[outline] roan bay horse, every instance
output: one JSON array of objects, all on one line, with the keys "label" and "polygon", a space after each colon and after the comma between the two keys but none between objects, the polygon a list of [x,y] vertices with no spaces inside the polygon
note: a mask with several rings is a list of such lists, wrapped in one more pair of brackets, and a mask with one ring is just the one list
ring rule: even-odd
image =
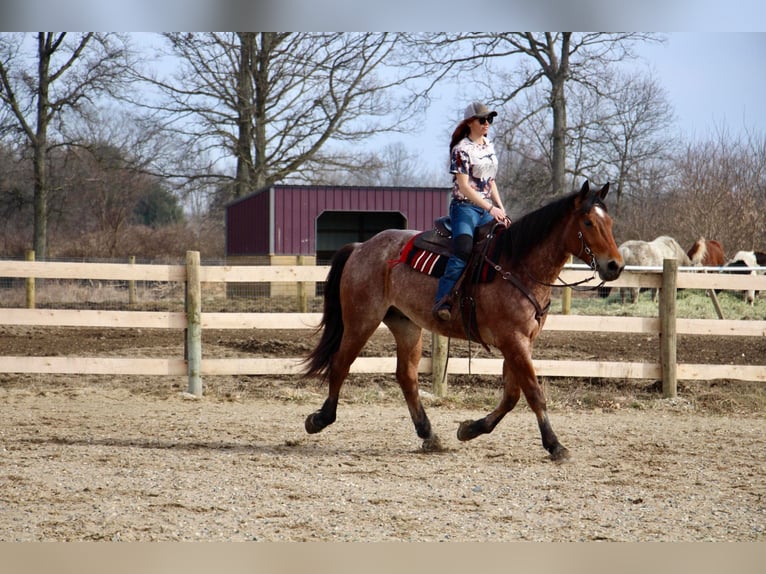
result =
[{"label": "roan bay horse", "polygon": [[[474,285],[475,316],[482,341],[499,349],[504,359],[503,368],[504,391],[498,406],[482,419],[460,423],[457,433],[458,440],[465,441],[490,432],[517,403],[522,392],[537,418],[543,445],[554,461],[568,458],[568,450],[560,444],[549,421],[544,394],[535,374],[532,358],[533,343],[544,325],[552,287],[571,254],[589,262],[604,282],[618,278],[624,266],[612,233],[612,221],[603,202],[609,187],[608,183],[599,190],[590,190],[587,180],[580,189],[528,214],[496,234],[495,241],[500,242],[497,259],[490,262],[497,271],[493,280]],[[329,381],[328,396],[320,409],[307,417],[305,427],[308,433],[317,433],[335,421],[340,390],[353,362],[381,322],[386,324],[395,338],[397,353],[396,379],[401,388],[418,436],[423,440],[422,448],[426,451],[441,450],[441,442],[432,429],[418,393],[418,367],[421,356],[423,327],[447,337],[467,338],[459,313],[448,322],[438,322],[431,313],[438,280],[397,261],[402,250],[417,232],[410,230],[384,230],[365,242],[346,245],[334,255],[326,281],[320,341],[305,361],[305,377],[316,376]]]}]

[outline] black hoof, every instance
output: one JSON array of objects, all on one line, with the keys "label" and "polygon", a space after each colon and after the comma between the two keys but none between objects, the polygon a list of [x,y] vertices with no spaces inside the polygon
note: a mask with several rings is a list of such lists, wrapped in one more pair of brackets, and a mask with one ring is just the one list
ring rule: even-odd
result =
[{"label": "black hoof", "polygon": [[308,434],[314,434],[319,432],[323,430],[327,425],[323,424],[319,420],[319,413],[313,413],[307,417],[305,421],[305,428]]},{"label": "black hoof", "polygon": [[421,447],[422,451],[427,453],[436,452],[441,452],[445,450],[438,436],[433,435],[425,440],[424,439]]},{"label": "black hoof", "polygon": [[483,433],[478,429],[477,421],[469,421],[463,421],[459,426],[457,433],[457,438],[461,441],[467,441],[473,439]]},{"label": "black hoof", "polygon": [[569,450],[558,443],[550,452],[550,460],[557,462],[562,462],[566,461],[570,459],[570,455]]}]

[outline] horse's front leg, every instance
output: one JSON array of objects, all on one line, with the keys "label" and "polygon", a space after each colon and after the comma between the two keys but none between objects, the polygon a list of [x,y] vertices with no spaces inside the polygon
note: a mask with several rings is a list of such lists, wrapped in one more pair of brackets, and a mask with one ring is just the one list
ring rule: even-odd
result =
[{"label": "horse's front leg", "polygon": [[536,415],[541,434],[543,446],[549,453],[552,460],[559,461],[569,458],[569,452],[559,441],[553,430],[548,417],[546,404],[543,392],[535,374],[531,359],[519,361],[517,356],[517,362],[511,363],[508,358],[504,361],[503,372],[505,383],[503,396],[497,408],[483,418],[475,421],[464,421],[458,428],[458,439],[463,441],[472,439],[482,434],[490,433],[505,415],[514,408],[520,397],[522,390],[530,407]]},{"label": "horse's front leg", "polygon": [[483,418],[473,421],[464,421],[460,424],[457,433],[458,440],[465,441],[473,439],[483,434],[491,433],[504,416],[514,408],[520,398],[521,388],[516,380],[516,376],[508,361],[506,359],[503,364],[503,372],[504,388],[503,395],[499,404],[494,410]]},{"label": "horse's front leg", "polygon": [[543,447],[550,453],[551,460],[558,461],[562,461],[569,458],[569,452],[559,441],[552,428],[547,412],[547,406],[543,390],[537,378],[530,355],[525,373],[521,378],[521,384],[523,393],[528,404],[536,416],[541,435]]}]

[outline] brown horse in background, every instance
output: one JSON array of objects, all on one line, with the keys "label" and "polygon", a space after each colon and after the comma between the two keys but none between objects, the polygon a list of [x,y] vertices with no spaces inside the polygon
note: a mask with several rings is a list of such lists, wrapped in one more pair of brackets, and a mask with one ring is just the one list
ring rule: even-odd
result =
[{"label": "brown horse in background", "polygon": [[726,262],[724,252],[722,245],[719,241],[707,239],[701,237],[693,244],[687,252],[690,262],[692,266],[717,267],[723,266]]},{"label": "brown horse in background", "polygon": [[[491,262],[498,272],[492,281],[474,285],[475,315],[481,340],[499,349],[503,356],[504,393],[496,409],[479,420],[461,422],[457,435],[462,442],[490,432],[517,403],[522,392],[537,418],[543,445],[553,460],[566,459],[569,451],[559,443],[549,421],[544,394],[535,373],[532,357],[533,344],[544,325],[552,287],[571,254],[589,262],[604,282],[618,278],[624,266],[612,234],[612,221],[603,202],[609,187],[608,183],[599,190],[590,190],[587,180],[581,189],[528,214],[497,233],[494,240],[500,242],[497,259]],[[384,230],[365,242],[350,244],[339,250],[333,258],[326,282],[320,341],[307,358],[305,376],[318,376],[330,382],[328,396],[321,408],[307,417],[305,427],[308,433],[317,433],[335,421],[340,390],[353,362],[381,322],[387,325],[395,339],[397,351],[396,376],[424,450],[441,450],[441,442],[432,429],[418,393],[418,368],[421,357],[423,327],[444,336],[465,339],[466,335],[459,315],[448,322],[438,322],[431,313],[438,280],[399,263],[399,254],[417,232],[410,230]]]}]

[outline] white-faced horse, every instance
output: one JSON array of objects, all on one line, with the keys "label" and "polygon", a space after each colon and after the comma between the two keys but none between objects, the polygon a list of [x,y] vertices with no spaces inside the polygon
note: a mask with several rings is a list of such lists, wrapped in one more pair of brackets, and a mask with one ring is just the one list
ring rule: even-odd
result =
[{"label": "white-faced horse", "polygon": [[[758,251],[738,251],[730,261],[726,263],[725,268],[738,268],[737,272],[732,270],[727,272],[742,273],[749,273],[753,275],[760,274],[764,274],[764,270],[757,270],[752,268],[762,267],[766,267],[766,253]],[[748,304],[754,304],[756,294],[755,290],[747,290],[745,293],[745,299]]]}]

